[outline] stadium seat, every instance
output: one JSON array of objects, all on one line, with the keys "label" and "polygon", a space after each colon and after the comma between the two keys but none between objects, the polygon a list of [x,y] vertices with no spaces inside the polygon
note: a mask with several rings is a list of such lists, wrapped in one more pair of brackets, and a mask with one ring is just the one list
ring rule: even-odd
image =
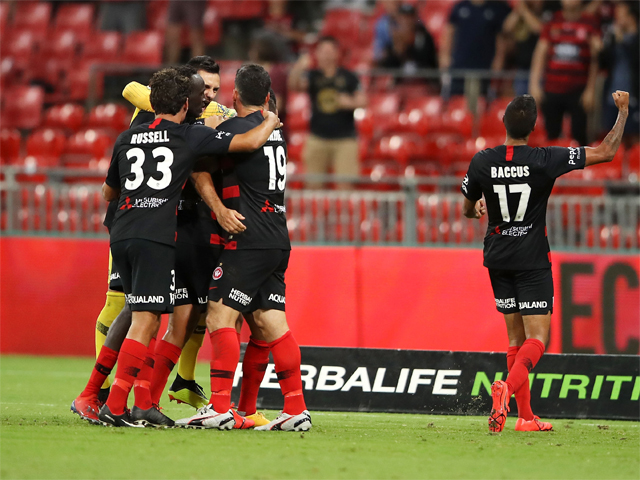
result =
[{"label": "stadium seat", "polygon": [[356,112],[356,118],[358,125],[358,129],[366,136],[375,136],[390,132],[393,126],[397,121],[397,115],[400,109],[401,97],[399,93],[396,92],[375,93],[369,96],[369,103],[366,109],[361,112]]},{"label": "stadium seat", "polygon": [[111,136],[99,130],[93,129],[86,129],[78,132],[67,139],[62,160],[64,164],[70,163],[77,163],[83,161],[89,162],[91,158],[99,157],[100,158],[106,155],[113,144],[113,140]]},{"label": "stadium seat", "polygon": [[215,7],[220,18],[223,19],[230,19],[239,20],[257,18],[261,17],[266,12],[266,2],[259,0],[217,0],[209,2],[209,5]]},{"label": "stadium seat", "polygon": [[31,57],[35,52],[38,40],[35,33],[31,30],[14,28],[4,33],[2,37],[2,53],[3,57],[12,57],[16,69],[21,70],[28,68]]},{"label": "stadium seat", "polygon": [[70,103],[51,106],[45,113],[44,116],[43,126],[62,129],[69,133],[74,133],[82,127],[84,119],[84,110],[82,106]]},{"label": "stadium seat", "polygon": [[70,67],[75,63],[78,50],[78,38],[76,34],[73,30],[64,30],[58,29],[52,31],[48,37],[46,42],[40,47],[40,57],[44,59],[47,58],[55,59],[62,63],[66,64]]},{"label": "stadium seat", "polygon": [[419,111],[421,114],[419,131],[426,132],[433,130],[438,130],[442,121],[442,114],[444,107],[443,99],[439,96],[435,95],[433,96],[412,97],[406,98],[404,109],[405,112],[411,112],[415,110]]},{"label": "stadium seat", "polygon": [[322,35],[329,35],[334,37],[339,41],[343,48],[351,48],[352,46],[360,44],[360,37],[361,35],[363,14],[360,11],[340,8],[336,8],[328,11],[325,15],[321,32]]},{"label": "stadium seat", "polygon": [[42,38],[46,36],[47,30],[49,26],[51,18],[52,4],[48,2],[26,1],[22,2],[16,2],[16,8],[12,24],[16,28],[25,28],[31,30]]},{"label": "stadium seat", "polygon": [[59,6],[56,14],[55,25],[57,29],[66,29],[73,30],[78,38],[85,42],[92,36],[92,30],[94,30],[94,5],[88,3],[84,4],[78,3],[66,3]]},{"label": "stadium seat", "polygon": [[299,92],[289,92],[287,99],[287,124],[286,128],[291,132],[303,131],[307,131],[309,127],[309,123],[311,115],[311,103],[307,93]]},{"label": "stadium seat", "polygon": [[131,116],[131,113],[128,108],[123,105],[114,103],[106,103],[108,104],[98,105],[89,112],[88,127],[103,129],[111,129],[115,135],[117,135],[128,128]]},{"label": "stadium seat", "polygon": [[0,163],[5,164],[15,163],[18,159],[20,155],[21,141],[21,137],[20,132],[16,129],[2,128],[0,131]]},{"label": "stadium seat", "polygon": [[8,19],[9,13],[11,6],[9,3],[5,2],[0,2],[0,32],[6,32],[7,25],[8,23]]},{"label": "stadium seat", "polygon": [[91,41],[84,44],[82,56],[82,60],[87,62],[91,61],[103,63],[114,63],[118,61],[121,52],[122,36],[117,32],[95,32],[92,36]]},{"label": "stadium seat", "polygon": [[162,53],[164,44],[162,34],[156,31],[145,31],[143,32],[134,32],[129,34],[126,38],[122,60],[125,63],[156,67],[161,65],[162,61]]},{"label": "stadium seat", "polygon": [[430,134],[426,137],[424,149],[424,155],[427,160],[436,161],[441,165],[441,169],[446,169],[459,158],[460,152],[460,136],[456,134],[434,133],[436,134]]},{"label": "stadium seat", "polygon": [[382,137],[376,144],[374,150],[374,154],[377,158],[386,159],[393,159],[402,165],[406,165],[411,160],[423,159],[425,154],[424,143],[421,137],[415,134],[399,134],[395,135]]},{"label": "stadium seat", "polygon": [[498,99],[491,103],[488,110],[482,116],[480,122],[480,135],[486,137],[505,135],[504,125],[502,121],[506,108],[510,101],[507,99]]},{"label": "stadium seat", "polygon": [[288,158],[292,159],[298,162],[302,161],[302,155],[306,141],[309,135],[309,132],[300,132],[292,131],[289,136],[287,143],[287,148]]},{"label": "stadium seat", "polygon": [[146,9],[147,19],[147,29],[162,32],[164,32],[166,28],[168,16],[168,0],[156,0],[147,3]]},{"label": "stadium seat", "polygon": [[420,12],[420,17],[423,23],[432,36],[437,47],[440,48],[441,36],[448,19],[452,3],[453,2],[446,1],[430,0],[427,4],[426,1]]},{"label": "stadium seat", "polygon": [[386,160],[365,160],[361,167],[361,174],[371,180],[374,184],[364,184],[362,188],[369,190],[396,190],[400,187],[395,178],[401,175],[401,169],[397,162]]},{"label": "stadium seat", "polygon": [[3,93],[4,101],[2,116],[2,124],[6,127],[12,127],[26,129],[34,128],[40,124],[44,99],[44,90],[40,87],[19,85],[12,87]]},{"label": "stadium seat", "polygon": [[59,129],[45,128],[36,130],[30,134],[27,140],[26,147],[27,155],[43,159],[55,159],[46,163],[57,163],[59,158],[64,150],[67,139],[63,131]]},{"label": "stadium seat", "polygon": [[640,144],[636,144],[628,150],[627,155],[627,168],[629,176],[629,180],[637,182],[640,175]]},{"label": "stadium seat", "polygon": [[222,21],[215,6],[209,3],[206,10],[203,21],[205,40],[206,45],[211,46],[219,44],[222,36]]}]

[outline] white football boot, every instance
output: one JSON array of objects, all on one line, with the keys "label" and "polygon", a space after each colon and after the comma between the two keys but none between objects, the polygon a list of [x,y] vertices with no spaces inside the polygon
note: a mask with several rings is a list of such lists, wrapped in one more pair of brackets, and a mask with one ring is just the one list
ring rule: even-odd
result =
[{"label": "white football boot", "polygon": [[232,409],[223,413],[219,413],[214,410],[212,405],[208,404],[201,408],[200,408],[194,416],[177,420],[175,423],[175,427],[194,428],[203,429],[216,428],[220,430],[232,430],[235,424],[235,420]]},{"label": "white football boot", "polygon": [[255,430],[268,431],[266,430],[277,431],[308,431],[312,426],[311,417],[308,410],[304,410],[300,415],[291,415],[284,412],[280,413],[277,418],[265,425],[256,427]]}]

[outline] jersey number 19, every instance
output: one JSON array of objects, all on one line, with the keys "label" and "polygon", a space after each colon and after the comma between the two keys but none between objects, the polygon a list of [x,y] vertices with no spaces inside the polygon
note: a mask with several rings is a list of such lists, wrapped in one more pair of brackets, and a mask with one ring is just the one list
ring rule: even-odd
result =
[{"label": "jersey number 19", "polygon": [[264,154],[269,158],[269,181],[268,190],[276,190],[276,185],[279,191],[283,191],[285,189],[286,179],[286,154],[283,146],[278,146],[275,150],[273,146],[263,146]]}]

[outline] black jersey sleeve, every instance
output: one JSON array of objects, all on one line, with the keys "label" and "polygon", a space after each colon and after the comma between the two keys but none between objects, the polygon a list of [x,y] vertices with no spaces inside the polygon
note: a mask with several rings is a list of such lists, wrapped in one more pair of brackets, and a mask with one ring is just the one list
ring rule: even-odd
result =
[{"label": "black jersey sleeve", "polygon": [[575,148],[571,147],[567,148],[563,147],[548,147],[542,149],[545,154],[539,157],[542,163],[542,168],[549,177],[554,179],[573,170],[585,168],[586,155],[584,147],[579,147]]},{"label": "black jersey sleeve", "polygon": [[474,202],[480,200],[482,197],[482,190],[480,182],[476,172],[475,165],[477,161],[477,153],[472,159],[468,169],[467,173],[464,178],[461,185],[461,191],[466,198]]},{"label": "black jersey sleeve", "polygon": [[118,158],[119,151],[119,147],[121,143],[121,139],[119,136],[114,145],[113,150],[111,161],[106,177],[105,182],[108,186],[114,189],[121,189],[121,183]]},{"label": "black jersey sleeve", "polygon": [[138,110],[134,117],[132,119],[130,123],[130,128],[134,128],[145,123],[152,122],[155,120],[155,113],[142,110]]},{"label": "black jersey sleeve", "polygon": [[230,144],[235,134],[213,129],[203,125],[191,125],[187,132],[187,137],[188,143],[197,157],[227,154]]}]

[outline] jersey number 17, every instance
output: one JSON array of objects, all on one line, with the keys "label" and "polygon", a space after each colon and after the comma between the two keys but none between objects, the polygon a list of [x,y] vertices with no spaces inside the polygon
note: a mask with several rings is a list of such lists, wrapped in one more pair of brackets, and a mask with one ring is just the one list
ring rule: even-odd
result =
[{"label": "jersey number 17", "polygon": [[[530,186],[527,184],[509,184],[509,193],[521,193],[521,195],[514,221],[523,221],[529,201],[531,190]],[[500,208],[502,216],[504,222],[510,222],[511,220],[508,205],[507,189],[505,185],[493,185],[493,191],[498,194]]]}]

